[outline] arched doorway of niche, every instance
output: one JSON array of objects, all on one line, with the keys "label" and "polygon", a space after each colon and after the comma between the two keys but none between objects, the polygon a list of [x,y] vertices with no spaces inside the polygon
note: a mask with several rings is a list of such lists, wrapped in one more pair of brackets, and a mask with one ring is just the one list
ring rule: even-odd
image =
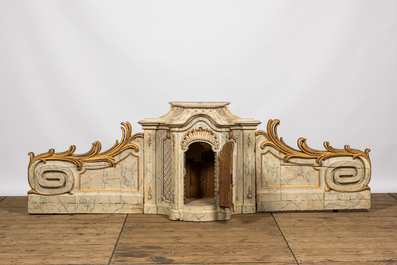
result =
[{"label": "arched doorway of niche", "polygon": [[195,142],[189,145],[188,149],[185,153],[185,165],[184,188],[184,204],[194,206],[215,205],[215,195],[216,191],[215,186],[216,181],[215,172],[215,154],[210,144],[203,142]]}]

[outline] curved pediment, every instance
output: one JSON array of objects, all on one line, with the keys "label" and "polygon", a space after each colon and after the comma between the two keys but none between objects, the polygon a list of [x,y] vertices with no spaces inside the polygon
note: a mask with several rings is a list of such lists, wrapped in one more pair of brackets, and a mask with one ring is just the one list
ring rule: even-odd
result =
[{"label": "curved pediment", "polygon": [[202,127],[198,127],[200,128],[189,130],[185,135],[181,143],[181,147],[184,151],[188,145],[192,142],[197,141],[203,141],[208,142],[213,145],[216,150],[219,146],[219,142],[217,137],[215,133],[210,129],[205,129]]},{"label": "curved pediment", "polygon": [[247,126],[257,126],[260,122],[253,119],[243,119],[232,114],[228,107],[231,102],[169,102],[171,106],[170,111],[165,115],[158,118],[148,118],[139,122],[143,126],[147,126],[166,125],[172,127],[178,127],[183,126],[191,121],[196,116],[204,116],[209,118],[215,125],[222,126],[232,126],[236,125]]}]

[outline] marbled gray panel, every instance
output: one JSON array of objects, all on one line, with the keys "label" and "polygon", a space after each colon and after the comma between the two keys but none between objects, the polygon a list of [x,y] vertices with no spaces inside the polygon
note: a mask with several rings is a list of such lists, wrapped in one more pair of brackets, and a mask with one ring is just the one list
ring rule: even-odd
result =
[{"label": "marbled gray panel", "polygon": [[261,188],[266,189],[273,188],[277,188],[281,187],[281,160],[273,155],[270,151],[269,152],[262,154],[260,154],[261,160],[261,165],[260,169],[261,177]]},{"label": "marbled gray panel", "polygon": [[28,194],[28,212],[32,214],[57,213],[72,214],[76,212],[76,196],[70,195],[69,194],[53,196],[47,196],[32,194]]},{"label": "marbled gray panel", "polygon": [[120,161],[113,167],[91,169],[87,169],[82,173],[80,175],[80,191],[123,191],[138,192],[139,187],[138,185],[139,177],[138,165],[140,158],[130,152],[127,156]]},{"label": "marbled gray panel", "polygon": [[310,187],[314,188],[316,187],[320,187],[320,171],[316,169],[311,166],[297,165],[281,165],[281,187]]}]

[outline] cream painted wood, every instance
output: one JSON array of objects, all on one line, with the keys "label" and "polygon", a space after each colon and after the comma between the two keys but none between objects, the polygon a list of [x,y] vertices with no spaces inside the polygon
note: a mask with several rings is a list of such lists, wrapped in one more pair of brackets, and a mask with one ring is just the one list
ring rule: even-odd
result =
[{"label": "cream painted wood", "polygon": [[[371,205],[370,191],[368,185],[371,175],[371,167],[368,153],[352,149],[340,150],[318,162],[315,155],[310,156],[299,150],[284,148],[269,133],[255,131],[260,121],[236,117],[228,108],[229,102],[170,102],[171,107],[169,112],[159,118],[149,118],[139,121],[145,133],[134,136],[123,134],[122,144],[129,144],[127,148],[106,157],[106,151],[102,153],[101,159],[96,159],[90,152],[82,155],[68,155],[72,149],[65,153],[50,153],[38,155],[42,158],[31,161],[28,172],[29,182],[32,188],[28,196],[28,207],[29,213],[39,214],[50,213],[72,214],[77,213],[131,213],[162,214],[173,220],[200,221],[229,220],[233,214],[252,213],[264,211],[289,211],[353,209],[368,209]],[[185,156],[193,142],[209,145],[214,155],[214,204],[199,204],[207,198],[197,198],[193,204],[185,202],[185,181],[186,167]],[[218,157],[224,145],[233,141],[232,208],[222,207],[218,205],[219,189],[219,180]],[[130,125],[124,123],[125,128],[131,129]],[[79,163],[82,157],[90,158]],[[313,154],[325,152],[313,150]],[[290,154],[295,155],[287,160]],[[269,125],[276,121],[269,121]]]},{"label": "cream painted wood", "polygon": [[294,158],[287,162],[283,161],[285,154],[270,146],[261,149],[261,143],[268,140],[265,136],[260,135],[256,137],[256,171],[257,197],[257,211],[288,211],[317,210],[358,209],[369,209],[371,204],[370,192],[368,189],[360,190],[362,186],[370,177],[370,166],[367,160],[359,156],[355,159],[346,156],[332,157],[324,161],[321,166],[315,159],[304,159]]}]

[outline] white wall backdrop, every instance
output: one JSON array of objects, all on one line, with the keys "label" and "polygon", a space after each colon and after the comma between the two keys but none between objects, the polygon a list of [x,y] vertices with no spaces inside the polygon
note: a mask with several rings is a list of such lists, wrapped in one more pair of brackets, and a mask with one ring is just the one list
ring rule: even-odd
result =
[{"label": "white wall backdrop", "polygon": [[326,1],[204,1],[30,1],[2,0],[0,6],[0,195],[25,195],[29,188],[27,180],[28,152],[43,153],[54,147],[56,152],[66,151],[72,143],[77,146],[76,153],[85,153],[96,140],[102,142],[104,151],[121,138],[120,121],[130,121],[135,132],[142,131],[137,121],[147,117],[159,117],[169,111],[168,101],[231,101],[230,109],[237,116],[257,119],[263,122],[259,129],[264,129],[269,119],[280,118],[279,134],[289,145],[296,146],[296,140],[301,136],[308,139],[308,146],[323,150],[322,142],[329,141],[334,148],[342,148],[346,144],[358,149],[370,148],[373,168],[371,186],[373,192],[397,192],[397,176],[395,166],[397,159],[396,115],[397,85],[397,1],[372,0]]}]

